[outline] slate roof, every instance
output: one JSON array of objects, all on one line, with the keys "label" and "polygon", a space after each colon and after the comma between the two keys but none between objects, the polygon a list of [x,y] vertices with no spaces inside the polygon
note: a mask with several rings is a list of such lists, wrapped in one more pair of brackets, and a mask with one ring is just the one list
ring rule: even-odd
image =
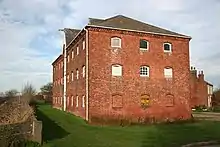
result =
[{"label": "slate roof", "polygon": [[188,38],[190,38],[191,37],[181,34],[168,30],[142,22],[122,15],[118,15],[107,19],[99,19],[91,18],[89,19],[90,21],[88,25],[93,25],[103,27],[108,27],[122,29],[126,29],[140,31],[148,32],[153,33],[157,33],[167,35],[171,35],[183,37]]},{"label": "slate roof", "polygon": [[66,42],[67,47],[69,44],[76,36],[81,30],[76,29],[64,28],[64,29],[65,36]]}]

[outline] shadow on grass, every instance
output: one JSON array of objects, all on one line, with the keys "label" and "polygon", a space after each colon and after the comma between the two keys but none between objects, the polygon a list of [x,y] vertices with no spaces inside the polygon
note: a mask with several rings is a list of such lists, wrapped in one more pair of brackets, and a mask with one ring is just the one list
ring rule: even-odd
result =
[{"label": "shadow on grass", "polygon": [[69,133],[67,132],[62,128],[55,122],[49,118],[43,113],[40,110],[36,109],[36,111],[37,119],[42,121],[43,127],[42,131],[43,141],[45,142],[50,141],[55,139],[59,139],[64,137],[68,135]]}]

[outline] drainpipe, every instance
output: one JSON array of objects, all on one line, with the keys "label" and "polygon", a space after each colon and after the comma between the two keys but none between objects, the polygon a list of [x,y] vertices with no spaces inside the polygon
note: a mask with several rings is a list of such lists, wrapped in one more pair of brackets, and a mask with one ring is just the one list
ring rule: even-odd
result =
[{"label": "drainpipe", "polygon": [[89,38],[88,34],[89,36],[88,32],[89,33],[87,29],[85,29],[86,33],[86,121],[90,120],[89,119],[89,73],[88,75],[89,71],[89,55],[88,51],[89,47]]},{"label": "drainpipe", "polygon": [[63,80],[64,84],[63,89],[64,87],[63,92],[63,111],[66,111],[66,57],[67,59],[66,54],[66,42],[65,31],[64,34],[64,40],[63,38],[64,42],[64,49],[63,47],[64,51],[63,54],[64,52],[64,69],[63,67],[64,71],[63,70],[64,73],[64,82]]}]

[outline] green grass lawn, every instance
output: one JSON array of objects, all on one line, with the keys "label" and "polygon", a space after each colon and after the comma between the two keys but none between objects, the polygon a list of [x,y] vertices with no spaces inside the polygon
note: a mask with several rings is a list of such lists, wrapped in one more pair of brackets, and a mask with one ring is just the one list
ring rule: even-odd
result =
[{"label": "green grass lawn", "polygon": [[62,111],[54,109],[48,105],[38,105],[37,115],[38,119],[43,121],[43,140],[44,142],[43,147],[174,147],[178,147],[184,144],[200,141],[220,140],[220,122],[216,122],[206,121],[193,123],[183,124],[156,125],[136,126],[125,127],[109,126],[92,126],[87,124],[81,119],[77,117]]}]

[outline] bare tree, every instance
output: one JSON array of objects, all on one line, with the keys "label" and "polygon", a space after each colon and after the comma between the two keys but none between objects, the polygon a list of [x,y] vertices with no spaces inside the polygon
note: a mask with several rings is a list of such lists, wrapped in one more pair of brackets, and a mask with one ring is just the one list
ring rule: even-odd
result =
[{"label": "bare tree", "polygon": [[34,99],[34,97],[36,94],[36,90],[32,84],[28,83],[27,83],[22,90],[21,94],[22,92],[22,97],[28,102],[29,102]]},{"label": "bare tree", "polygon": [[15,89],[13,89],[6,91],[5,94],[6,97],[11,97],[9,98],[14,97],[19,93],[16,89]]}]

